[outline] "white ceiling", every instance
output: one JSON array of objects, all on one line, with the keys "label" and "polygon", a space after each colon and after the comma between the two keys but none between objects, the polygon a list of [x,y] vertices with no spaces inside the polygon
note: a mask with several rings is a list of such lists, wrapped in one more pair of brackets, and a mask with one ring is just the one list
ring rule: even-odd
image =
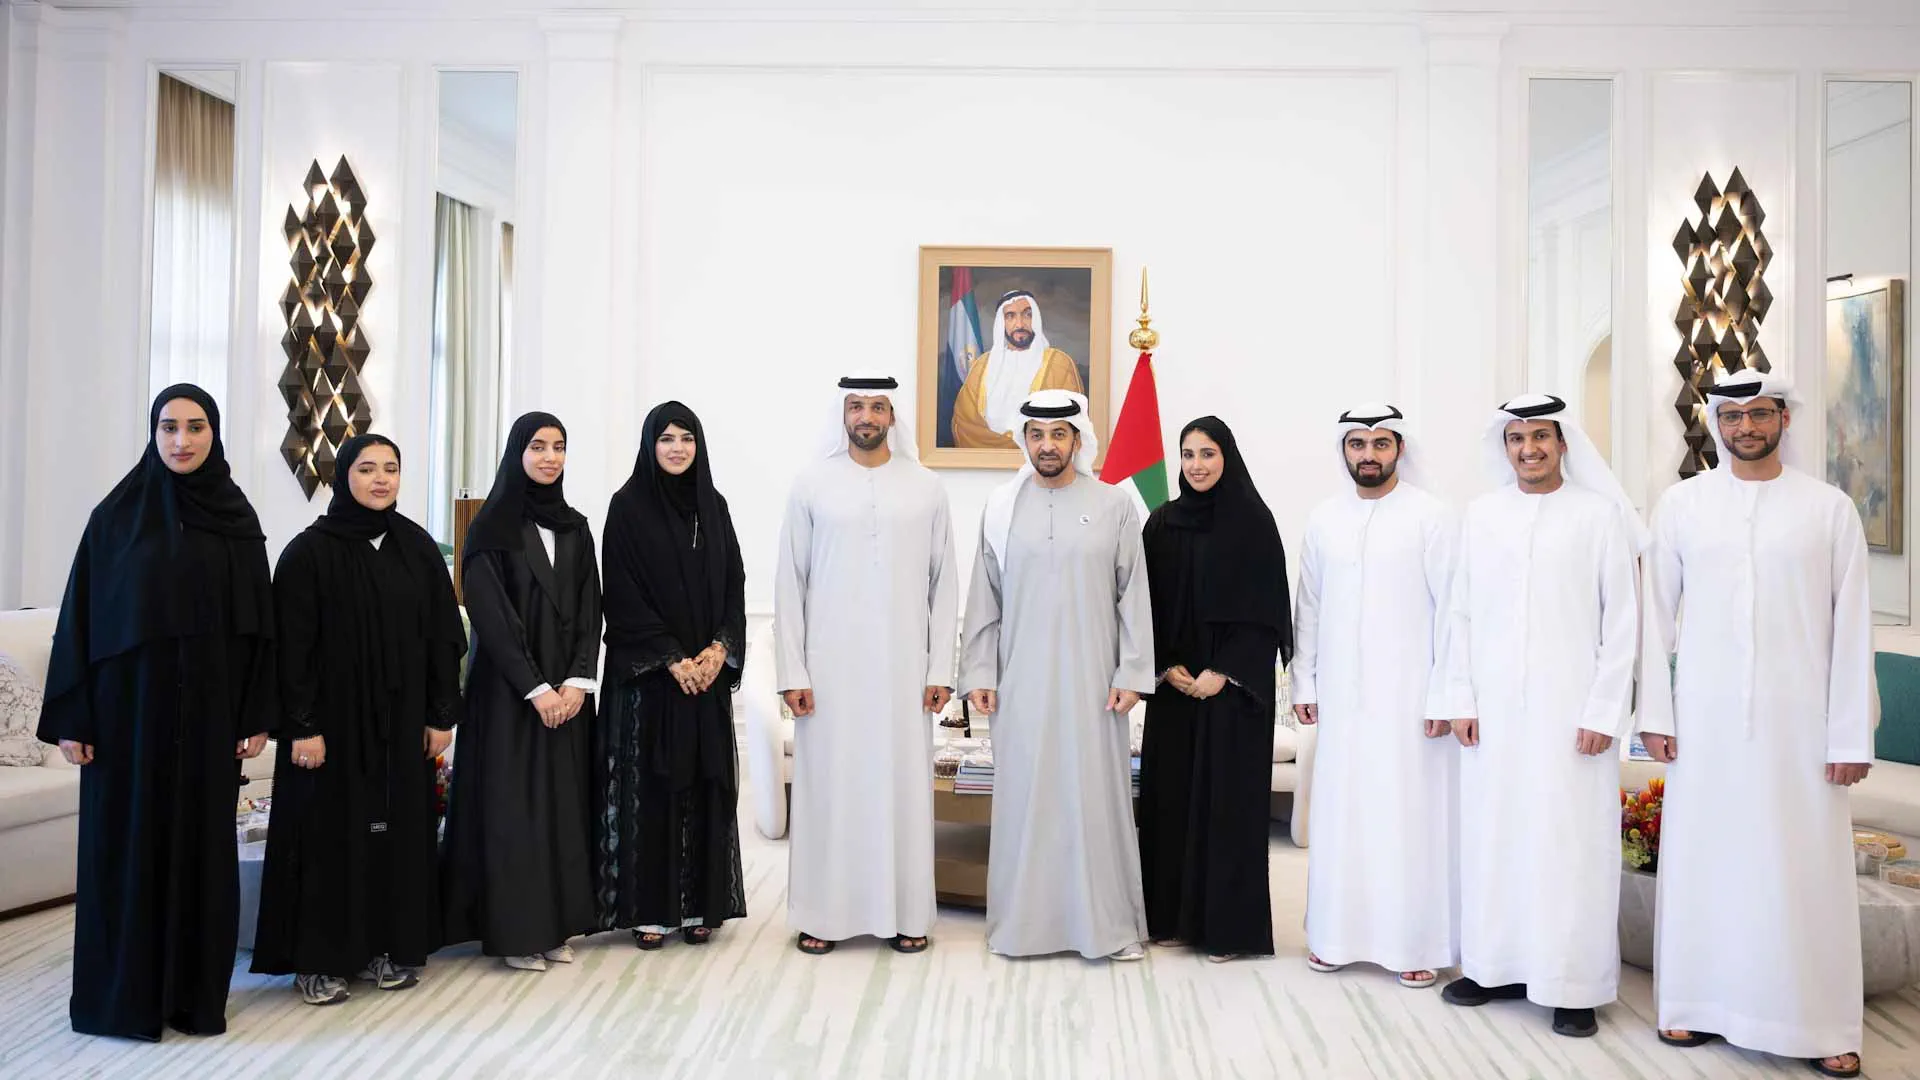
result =
[{"label": "white ceiling", "polygon": [[873,20],[898,16],[915,19],[1089,21],[1184,15],[1209,20],[1230,20],[1236,16],[1304,15],[1314,18],[1463,15],[1528,22],[1574,21],[1595,24],[1681,26],[1755,26],[1773,24],[1920,25],[1920,3],[1915,0],[1499,0],[335,0],[317,9],[310,0],[0,0],[23,6],[32,3],[74,9],[128,9],[158,15],[221,15],[244,18],[310,18],[318,14],[440,15],[450,17],[534,16],[550,13],[610,12],[675,18]]}]

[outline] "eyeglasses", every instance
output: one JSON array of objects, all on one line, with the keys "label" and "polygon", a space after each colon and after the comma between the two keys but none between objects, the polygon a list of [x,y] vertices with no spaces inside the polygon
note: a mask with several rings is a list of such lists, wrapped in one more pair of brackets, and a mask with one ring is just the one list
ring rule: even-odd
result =
[{"label": "eyeglasses", "polygon": [[1750,419],[1754,424],[1763,426],[1772,423],[1781,416],[1782,410],[1771,407],[1756,407],[1743,410],[1723,408],[1716,413],[1718,423],[1722,426],[1737,426],[1745,419]]}]

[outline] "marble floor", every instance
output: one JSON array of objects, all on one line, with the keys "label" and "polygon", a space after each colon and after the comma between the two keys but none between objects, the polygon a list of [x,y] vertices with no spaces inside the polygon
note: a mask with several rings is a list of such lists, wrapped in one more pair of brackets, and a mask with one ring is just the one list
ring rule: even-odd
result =
[{"label": "marble floor", "polygon": [[[1624,969],[1621,1002],[1603,1011],[1599,1036],[1575,1041],[1550,1034],[1545,1011],[1517,1002],[1464,1011],[1443,1005],[1437,991],[1409,991],[1376,969],[1316,975],[1301,960],[1305,856],[1274,826],[1271,867],[1279,957],[1218,966],[1183,952],[1154,950],[1144,963],[1120,965],[1061,957],[1016,962],[988,956],[979,913],[945,908],[929,953],[902,957],[873,942],[849,943],[823,959],[798,954],[784,920],[787,846],[759,837],[742,819],[749,918],[726,928],[711,946],[640,953],[623,933],[578,941],[579,961],[542,974],[516,973],[463,947],[437,956],[418,989],[384,995],[364,986],[344,1005],[325,1009],[302,1006],[286,979],[254,976],[237,963],[225,1037],[169,1037],[158,1046],[75,1036],[66,1023],[72,917],[69,906],[0,922],[0,1078],[179,1077],[195,1080],[257,1076],[544,1077],[1017,1077],[1608,1078],[1813,1076],[1805,1065],[1713,1046],[1687,1052],[1663,1047],[1652,1034],[1650,978],[1635,968]],[[1911,989],[1867,1002],[1866,1076],[1920,1080],[1920,992]]]}]

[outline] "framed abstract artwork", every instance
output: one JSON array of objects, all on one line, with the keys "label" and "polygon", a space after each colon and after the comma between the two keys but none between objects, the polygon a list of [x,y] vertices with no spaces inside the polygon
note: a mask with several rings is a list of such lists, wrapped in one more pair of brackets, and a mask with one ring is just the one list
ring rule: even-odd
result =
[{"label": "framed abstract artwork", "polygon": [[1897,554],[1903,551],[1905,462],[1905,281],[1890,279],[1856,286],[1845,295],[1830,295],[1827,301],[1824,386],[1826,407],[1826,478],[1851,496],[1859,509],[1870,551]]},{"label": "framed abstract artwork", "polygon": [[1024,459],[1014,440],[1020,403],[1035,389],[1065,389],[1086,394],[1095,430],[1106,433],[1111,305],[1111,249],[1084,248],[922,247],[920,251],[917,387],[919,452],[924,463],[933,467],[1018,468]]}]

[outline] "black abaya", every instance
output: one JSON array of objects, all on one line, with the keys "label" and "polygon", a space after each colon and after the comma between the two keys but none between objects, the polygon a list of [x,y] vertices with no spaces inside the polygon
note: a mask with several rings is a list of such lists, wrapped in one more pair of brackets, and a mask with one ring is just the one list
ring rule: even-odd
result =
[{"label": "black abaya", "polygon": [[49,744],[68,740],[93,746],[93,759],[81,772],[71,1023],[80,1033],[157,1040],[164,1024],[190,1034],[221,1034],[237,939],[238,877],[235,808],[241,777],[235,746],[268,728],[277,708],[264,542],[251,507],[231,481],[218,435],[218,409],[197,387],[170,387],[153,404],[149,434],[166,402],[185,397],[204,406],[214,432],[213,449],[195,474],[170,474],[150,441],[141,462],[97,507],[78,546],[56,630],[38,736]]},{"label": "black abaya", "polygon": [[[606,680],[611,709],[597,729],[595,762],[600,804],[596,820],[596,898],[599,928],[717,926],[746,914],[737,821],[738,780],[730,702],[744,660],[744,566],[726,502],[713,487],[704,431],[690,409],[670,401],[649,413],[633,475],[612,500],[605,534],[608,641]],[[717,642],[727,648],[727,665],[706,691],[688,696],[667,668]],[[654,442],[670,423],[695,434],[697,450],[693,468],[675,478],[655,462]]]},{"label": "black abaya", "polygon": [[555,949],[571,936],[592,931],[595,922],[590,858],[594,697],[589,695],[578,714],[557,728],[545,727],[527,694],[544,682],[557,689],[569,678],[593,679],[598,671],[602,597],[591,535],[583,529],[555,533],[555,557],[551,565],[534,523],[524,520],[517,549],[479,551],[466,558],[463,587],[476,647],[468,676],[465,719],[455,747],[444,854],[445,941],[451,943],[479,939],[487,956],[525,956]]},{"label": "black abaya", "polygon": [[[424,744],[426,729],[453,730],[459,713],[459,663],[465,644],[449,575],[430,536],[400,515],[359,509],[370,520],[360,529],[338,507],[287,545],[274,575],[284,719],[277,733],[279,753],[252,971],[273,974],[320,974],[349,979],[380,955],[404,967],[420,967],[441,938],[434,775]],[[324,739],[324,764],[303,769],[293,761],[295,741],[317,735]],[[344,485],[350,466],[349,448],[343,448],[336,474]]]},{"label": "black abaya", "polygon": [[1208,417],[1183,430],[1204,429],[1223,449],[1224,471],[1210,492],[1195,492],[1181,476],[1182,497],[1156,510],[1142,531],[1155,623],[1156,671],[1183,665],[1194,677],[1209,669],[1229,679],[1212,698],[1192,699],[1164,681],[1148,702],[1143,740],[1138,814],[1142,871],[1150,937],[1156,940],[1178,939],[1211,954],[1266,955],[1273,952],[1268,870],[1269,812],[1276,659],[1291,650],[1284,556],[1270,514],[1253,487],[1229,430]]}]

